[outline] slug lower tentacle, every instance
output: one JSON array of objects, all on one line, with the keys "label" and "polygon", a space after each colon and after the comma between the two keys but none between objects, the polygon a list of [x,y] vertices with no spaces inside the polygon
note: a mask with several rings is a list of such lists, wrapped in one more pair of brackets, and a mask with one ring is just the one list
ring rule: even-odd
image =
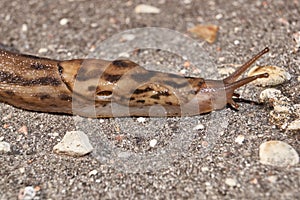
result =
[{"label": "slug lower tentacle", "polygon": [[34,111],[57,113],[75,114],[87,117],[114,117],[137,116],[187,116],[196,115],[223,108],[228,104],[235,108],[239,106],[233,101],[232,96],[238,96],[234,91],[238,88],[258,78],[263,78],[268,76],[268,74],[262,74],[246,78],[236,81],[243,72],[260,57],[270,49],[265,48],[231,75],[223,80],[204,80],[203,78],[189,77],[184,77],[179,75],[150,71],[129,60],[122,60],[108,61],[97,59],[81,59],[61,61],[27,55],[18,54],[2,50],[0,50],[0,101],[7,103],[16,107]]}]

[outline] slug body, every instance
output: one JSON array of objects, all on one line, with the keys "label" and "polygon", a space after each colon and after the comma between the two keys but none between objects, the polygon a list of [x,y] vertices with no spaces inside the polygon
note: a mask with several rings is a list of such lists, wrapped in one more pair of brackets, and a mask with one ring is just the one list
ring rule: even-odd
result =
[{"label": "slug body", "polygon": [[7,103],[16,107],[28,110],[44,112],[74,114],[86,117],[115,117],[138,116],[188,116],[201,114],[224,108],[228,104],[235,108],[239,106],[233,101],[232,96],[238,96],[234,90],[258,78],[268,77],[268,74],[262,74],[246,78],[236,81],[241,74],[253,63],[269,50],[266,48],[256,55],[230,76],[222,80],[204,80],[203,78],[189,77],[184,77],[179,75],[150,71],[129,60],[122,60],[108,61],[97,59],[80,59],[61,61],[14,53],[2,50],[0,50],[0,101]]}]

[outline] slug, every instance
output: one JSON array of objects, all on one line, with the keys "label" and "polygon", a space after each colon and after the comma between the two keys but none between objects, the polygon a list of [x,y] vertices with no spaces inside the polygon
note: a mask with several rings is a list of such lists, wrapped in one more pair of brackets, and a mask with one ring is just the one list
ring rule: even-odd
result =
[{"label": "slug", "polygon": [[15,53],[3,50],[0,50],[0,101],[23,109],[34,111],[54,113],[63,113],[95,118],[106,117],[147,116],[191,116],[222,109],[228,104],[237,109],[238,106],[231,97],[238,97],[234,90],[256,79],[268,77],[267,73],[257,75],[237,80],[240,75],[252,64],[270,49],[265,48],[238,69],[233,74],[222,80],[206,80],[202,78],[192,77],[185,77],[178,75],[147,70],[132,61],[125,59],[120,59],[112,61],[108,61],[99,59],[78,59],[62,61]]}]

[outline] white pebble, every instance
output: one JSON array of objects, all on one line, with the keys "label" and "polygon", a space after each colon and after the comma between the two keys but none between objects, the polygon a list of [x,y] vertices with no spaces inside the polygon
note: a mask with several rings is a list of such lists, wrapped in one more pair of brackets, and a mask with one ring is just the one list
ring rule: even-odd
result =
[{"label": "white pebble", "polygon": [[284,69],[276,66],[256,66],[249,70],[248,75],[248,76],[252,76],[260,74],[266,73],[270,74],[268,78],[261,78],[254,81],[253,83],[260,86],[275,86],[283,83],[286,81],[291,79],[291,75]]},{"label": "white pebble", "polygon": [[145,13],[152,14],[156,14],[160,13],[160,9],[156,7],[144,4],[139,4],[141,5],[136,6],[134,10],[136,14],[137,13]]},{"label": "white pebble", "polygon": [[235,142],[239,144],[243,144],[244,140],[245,140],[245,136],[243,135],[238,135],[235,140]]},{"label": "white pebble", "polygon": [[272,175],[268,177],[267,176],[268,181],[272,183],[276,183],[277,181],[277,176],[273,175]]},{"label": "white pebble", "polygon": [[280,141],[268,141],[266,142],[261,144],[259,148],[259,151],[260,163],[267,165],[269,165],[281,167],[285,167],[298,164],[299,160],[299,156],[295,149],[288,144],[284,142]]},{"label": "white pebble", "polygon": [[288,125],[287,130],[300,130],[300,119],[296,119],[298,120],[293,121]]},{"label": "white pebble", "polygon": [[22,168],[19,168],[19,172],[21,173],[25,173],[26,169],[24,167],[20,167]]},{"label": "white pebble", "polygon": [[129,58],[130,56],[130,54],[126,52],[121,52],[118,56],[121,58]]},{"label": "white pebble", "polygon": [[146,120],[146,118],[142,117],[138,117],[137,120],[139,123],[144,123]]},{"label": "white pebble", "polygon": [[239,40],[235,40],[234,43],[235,45],[239,45],[240,43],[240,41]]},{"label": "white pebble", "polygon": [[21,27],[22,32],[27,32],[28,31],[28,27],[27,24],[22,24],[22,29]]},{"label": "white pebble", "polygon": [[59,23],[60,23],[60,25],[64,26],[65,25],[70,21],[66,18],[62,18]]},{"label": "white pebble", "polygon": [[46,48],[41,48],[38,50],[38,54],[39,52],[40,54],[48,52],[48,49]]},{"label": "white pebble", "polygon": [[229,186],[233,187],[237,185],[237,180],[233,178],[226,178],[225,183],[226,184]]},{"label": "white pebble", "polygon": [[188,4],[192,3],[192,0],[183,0],[184,4]]},{"label": "white pebble", "polygon": [[158,141],[156,139],[152,139],[149,143],[150,147],[154,148],[156,145]]},{"label": "white pebble", "polygon": [[224,17],[223,16],[222,14],[218,14],[214,17],[218,20],[219,20]]},{"label": "white pebble", "polygon": [[30,200],[34,199],[35,195],[36,195],[36,191],[35,191],[34,187],[30,186],[28,186],[24,188],[19,191],[18,199],[21,200]]},{"label": "white pebble", "polygon": [[291,109],[290,105],[282,103],[281,101],[278,101],[273,104],[275,104],[274,107],[274,111],[277,113],[289,113],[290,109]]},{"label": "white pebble", "polygon": [[210,171],[209,170],[209,169],[206,165],[205,167],[201,167],[201,171],[204,172]]},{"label": "white pebble", "polygon": [[89,176],[92,176],[97,174],[99,172],[97,170],[93,170],[89,172]]},{"label": "white pebble", "polygon": [[195,130],[203,130],[205,128],[203,124],[199,124],[197,125],[192,129]]},{"label": "white pebble", "polygon": [[58,154],[63,154],[71,156],[81,156],[85,155],[89,153],[93,150],[93,148],[89,142],[88,136],[83,132],[81,131],[69,131],[71,132],[67,132],[60,143],[59,143],[53,147],[53,151]]},{"label": "white pebble", "polygon": [[279,99],[282,95],[281,96],[281,91],[277,89],[271,88],[270,88],[263,90],[260,94],[260,101],[263,102],[267,101],[271,99]]},{"label": "white pebble", "polygon": [[224,57],[219,57],[218,60],[219,62],[223,62],[227,59]]},{"label": "white pebble", "polygon": [[133,34],[126,34],[122,35],[122,40],[129,41],[131,41],[135,39],[135,35]]},{"label": "white pebble", "polygon": [[187,72],[187,70],[186,69],[182,69],[182,71],[181,69],[179,73],[182,74],[186,74]]},{"label": "white pebble", "polygon": [[8,142],[2,141],[0,143],[0,154],[1,152],[6,153],[11,151],[10,146],[10,144]]}]

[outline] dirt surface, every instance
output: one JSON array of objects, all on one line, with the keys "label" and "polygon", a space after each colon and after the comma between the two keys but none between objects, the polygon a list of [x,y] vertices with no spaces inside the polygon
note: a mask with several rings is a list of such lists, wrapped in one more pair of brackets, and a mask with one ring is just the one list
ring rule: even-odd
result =
[{"label": "dirt surface", "polygon": [[[258,149],[260,144],[269,140],[282,140],[300,152],[299,133],[280,130],[269,122],[269,106],[246,103],[240,103],[239,112],[229,108],[210,114],[192,117],[176,118],[136,118],[91,120],[78,117],[25,111],[0,103],[0,138],[11,144],[11,152],[0,154],[0,199],[17,199],[20,190],[32,185],[36,191],[35,199],[181,199],[297,199],[300,195],[300,164],[283,168],[264,165],[259,163]],[[299,52],[294,52],[295,44],[291,35],[299,31],[300,1],[200,1],[186,0],[177,2],[164,0],[154,1],[112,1],[50,0],[42,1],[0,0],[0,43],[21,52],[58,59],[67,59],[83,57],[116,58],[120,56],[128,56],[140,64],[156,70],[178,73],[184,69],[184,60],[191,58],[196,67],[186,68],[186,75],[201,76],[207,78],[221,78],[219,73],[209,73],[208,66],[215,66],[232,68],[232,64],[240,64],[268,45],[270,53],[259,60],[260,64],[271,64],[285,68],[292,76],[291,80],[277,88],[295,103],[300,103],[299,94]],[[53,146],[59,142],[67,131],[82,130],[88,134],[95,149],[94,153],[80,158],[57,155],[52,152]],[[214,24],[220,27],[217,40],[214,44],[208,44],[197,38],[192,38],[201,45],[200,51],[188,42],[180,42],[184,35],[190,36],[186,30],[198,24]],[[129,41],[136,32],[123,34],[122,31],[147,27],[165,28],[171,32],[158,31],[157,41],[149,39],[151,31],[142,28],[143,38],[132,38],[136,42],[129,50],[123,47],[124,40],[112,38],[119,33]],[[238,90],[243,98],[257,101],[261,88],[249,85]],[[136,14],[133,9],[142,2],[160,8],[159,14]],[[112,145],[111,151],[118,149],[131,154],[123,159],[102,151],[107,143]],[[241,145],[234,141],[240,134],[246,138]],[[192,129],[200,123],[204,125],[204,129],[198,130]],[[28,127],[28,133],[17,131],[23,126]],[[152,148],[148,144],[155,139],[158,143]],[[170,53],[168,47],[182,49]],[[108,42],[105,47],[101,46],[107,38]],[[100,54],[104,48],[106,54]],[[179,45],[172,46],[172,41]],[[133,50],[145,47],[139,51]],[[208,75],[202,72],[208,70]]]}]

